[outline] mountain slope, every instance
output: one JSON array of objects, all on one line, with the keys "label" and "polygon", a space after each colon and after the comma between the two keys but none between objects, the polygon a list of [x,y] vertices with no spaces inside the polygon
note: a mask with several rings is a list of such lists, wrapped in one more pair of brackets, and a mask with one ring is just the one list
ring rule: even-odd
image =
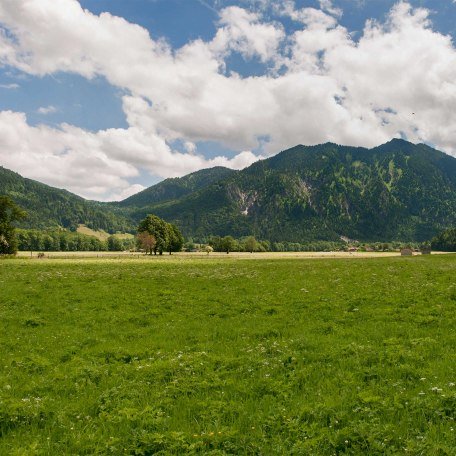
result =
[{"label": "mountain slope", "polygon": [[67,191],[56,189],[32,180],[0,167],[0,194],[10,195],[17,203],[28,211],[29,216],[22,226],[37,228],[65,227],[73,229],[80,223],[94,229],[103,229],[110,232],[134,230],[141,219],[151,212],[178,225],[186,236],[203,239],[211,235],[232,235],[237,237],[252,234],[259,238],[280,241],[336,240],[341,236],[362,240],[423,240],[432,238],[441,229],[456,226],[456,159],[422,144],[416,145],[400,140],[393,141],[372,149],[341,146],[329,143],[317,146],[296,146],[268,159],[260,161],[241,171],[235,171],[220,167],[196,172],[182,178],[168,179],[118,203],[99,203],[85,200]]},{"label": "mountain slope", "polygon": [[122,201],[114,204],[122,207],[135,206],[139,207],[159,203],[165,201],[178,199],[206,187],[214,182],[224,179],[236,172],[228,168],[222,167],[215,167],[213,168],[200,170],[180,178],[169,178],[134,195]]},{"label": "mountain slope", "polygon": [[296,241],[316,239],[336,239],[341,235],[364,240],[429,240],[439,229],[456,224],[456,159],[424,145],[415,145],[402,140],[394,140],[377,148],[370,149],[340,146],[330,143],[313,147],[298,146],[255,164],[207,187],[173,201],[163,202],[140,208],[130,208],[131,217],[138,219],[151,212],[177,224],[187,236],[201,238],[210,234],[242,236],[252,234],[264,239]]},{"label": "mountain slope", "polygon": [[79,224],[84,224],[93,229],[101,229],[112,232],[119,231],[128,231],[134,229],[135,225],[125,217],[116,213],[105,205],[92,201],[88,201],[65,190],[57,189],[30,179],[25,178],[14,172],[0,166],[0,194],[10,196],[16,203],[27,211],[27,218],[19,225],[24,228],[45,229],[62,227],[75,230]]}]

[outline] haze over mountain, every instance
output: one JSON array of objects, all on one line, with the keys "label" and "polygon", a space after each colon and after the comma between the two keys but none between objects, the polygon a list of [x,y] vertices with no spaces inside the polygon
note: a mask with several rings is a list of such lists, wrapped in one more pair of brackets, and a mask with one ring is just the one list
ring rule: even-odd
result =
[{"label": "haze over mountain", "polygon": [[336,240],[343,236],[363,240],[424,240],[430,238],[441,229],[456,224],[456,159],[422,144],[417,145],[396,139],[373,149],[342,146],[330,143],[317,146],[297,146],[282,152],[271,158],[260,161],[241,171],[235,171],[220,167],[198,171],[182,178],[168,179],[118,203],[96,203],[24,178],[4,169],[0,169],[0,194],[8,194],[32,214],[25,226],[35,227],[56,226],[73,227],[79,222],[113,231],[121,229],[133,230],[145,215],[152,213],[178,225],[186,236],[201,239],[211,235],[232,235],[236,237],[253,234],[259,238],[277,241],[282,240],[299,242],[316,239]]}]

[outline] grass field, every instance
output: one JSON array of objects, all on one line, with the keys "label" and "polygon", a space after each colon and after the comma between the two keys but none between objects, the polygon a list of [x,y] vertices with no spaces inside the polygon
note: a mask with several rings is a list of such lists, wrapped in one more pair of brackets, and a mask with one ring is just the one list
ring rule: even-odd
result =
[{"label": "grass field", "polygon": [[456,312],[456,255],[430,257],[349,259],[286,259],[184,258],[36,260],[0,260],[0,455],[178,454],[289,455],[456,455]]},{"label": "grass field", "polygon": [[[339,251],[335,252],[256,252],[252,253],[248,252],[230,252],[228,256],[225,252],[213,252],[209,255],[204,252],[185,252],[173,253],[171,257],[166,252],[161,256],[154,257],[153,260],[172,260],[205,259],[209,260],[220,259],[252,259],[256,260],[273,259],[309,259],[332,258],[348,258],[352,259],[363,258],[371,258],[396,257],[401,256],[400,252],[350,252]],[[43,252],[39,251],[23,251],[18,253],[16,257],[23,258],[32,258],[37,259],[39,254],[44,254],[44,258],[49,259],[79,259],[98,258],[100,259],[109,258],[128,259],[126,258],[148,260],[145,254],[140,252],[94,251]],[[433,252],[433,255],[448,254],[444,252]],[[420,253],[414,253],[415,256],[420,256]]]},{"label": "grass field", "polygon": [[[105,241],[112,235],[103,230],[93,230],[82,224],[80,224],[77,229],[77,232],[81,234],[85,234],[86,235],[95,237],[101,241]],[[127,233],[117,233],[113,235],[113,236],[119,239],[133,239],[134,235]]]}]

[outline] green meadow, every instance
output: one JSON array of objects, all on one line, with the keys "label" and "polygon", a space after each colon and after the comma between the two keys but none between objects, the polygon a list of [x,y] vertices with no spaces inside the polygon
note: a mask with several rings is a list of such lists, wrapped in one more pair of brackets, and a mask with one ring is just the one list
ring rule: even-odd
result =
[{"label": "green meadow", "polygon": [[456,255],[426,257],[350,259],[280,259],[180,258],[36,260],[0,260],[0,455],[175,455],[194,454],[229,455],[456,455]]}]

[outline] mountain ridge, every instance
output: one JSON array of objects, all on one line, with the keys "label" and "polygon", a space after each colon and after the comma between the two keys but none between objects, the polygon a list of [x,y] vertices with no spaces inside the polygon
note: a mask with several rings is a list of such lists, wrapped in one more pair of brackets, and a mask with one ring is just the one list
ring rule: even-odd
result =
[{"label": "mountain ridge", "polygon": [[335,239],[341,235],[368,240],[377,239],[427,239],[440,229],[456,222],[456,158],[422,144],[417,145],[398,139],[371,149],[338,145],[331,143],[314,146],[296,146],[267,159],[259,161],[225,179],[175,201],[132,209],[133,218],[139,218],[151,211],[178,224],[185,234],[201,238],[209,234],[244,236],[250,234],[273,240],[285,236],[287,240]]},{"label": "mountain ridge", "polygon": [[121,201],[110,203],[114,205],[125,206],[148,203],[157,203],[182,197],[212,183],[217,180],[220,180],[228,176],[236,171],[225,167],[218,166],[199,170],[179,178],[168,178],[133,195]]},{"label": "mountain ridge", "polygon": [[66,228],[75,231],[79,224],[84,224],[94,229],[102,229],[110,232],[121,231],[131,231],[133,227],[132,223],[123,216],[116,213],[99,202],[87,200],[64,189],[59,189],[32,179],[26,178],[15,172],[0,166],[0,194],[10,197],[27,212],[27,218],[18,225],[23,228],[46,229]]},{"label": "mountain ridge", "polygon": [[[401,139],[395,139],[372,149],[327,143],[313,146],[297,145],[239,171],[218,167],[198,171],[180,178],[167,179],[120,202],[100,203],[85,200],[64,190],[35,188],[37,193],[49,194],[51,190],[60,192],[57,201],[71,199],[71,207],[78,209],[71,223],[84,219],[82,223],[96,225],[111,232],[120,226],[133,231],[141,219],[149,213],[153,213],[178,226],[187,237],[203,240],[212,235],[232,235],[238,237],[252,234],[260,238],[278,241],[336,240],[341,236],[363,240],[429,240],[438,230],[456,225],[456,158],[423,144],[416,145]],[[38,197],[24,200],[30,208],[40,202]],[[42,228],[47,222],[37,214],[34,219]],[[6,191],[0,171],[0,194]],[[61,214],[53,213],[59,224],[63,221]],[[54,198],[43,197],[40,204],[48,202]],[[44,185],[21,177],[14,173],[26,182]],[[17,191],[10,192],[11,197],[17,196]],[[21,205],[21,197],[15,201]]]}]

